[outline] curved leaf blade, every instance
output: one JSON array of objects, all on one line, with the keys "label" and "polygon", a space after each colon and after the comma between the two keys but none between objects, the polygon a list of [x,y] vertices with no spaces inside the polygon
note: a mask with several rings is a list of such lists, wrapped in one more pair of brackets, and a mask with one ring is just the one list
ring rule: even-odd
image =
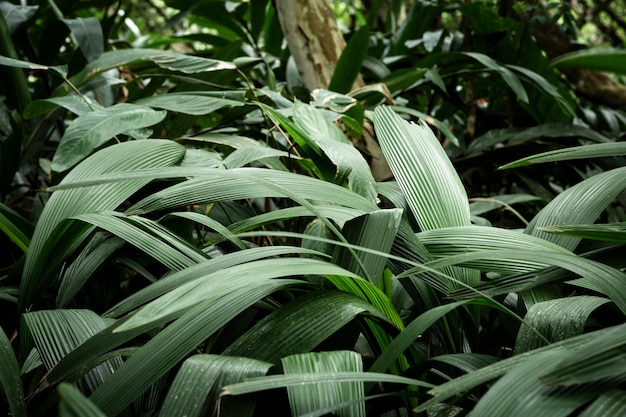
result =
[{"label": "curved leaf blade", "polygon": [[166,115],[165,111],[156,111],[148,107],[124,103],[120,103],[108,108],[93,111],[80,116],[73,121],[65,132],[54,155],[51,168],[57,172],[65,171],[83,159],[95,149],[117,135],[141,128],[152,126],[162,121]]}]

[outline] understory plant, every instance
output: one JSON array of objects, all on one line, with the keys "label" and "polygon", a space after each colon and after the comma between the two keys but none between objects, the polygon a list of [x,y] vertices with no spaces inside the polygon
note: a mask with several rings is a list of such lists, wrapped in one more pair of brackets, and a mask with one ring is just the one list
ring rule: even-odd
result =
[{"label": "understory plant", "polygon": [[[275,32],[272,3],[219,2],[212,16],[202,9],[169,2],[195,24],[218,28],[217,35],[179,37],[191,46],[200,38],[217,46],[208,52],[159,49],[160,44],[181,46],[167,37],[127,38],[122,47],[101,48],[86,40],[105,36],[86,23],[94,23],[115,32],[115,18],[105,14],[94,22],[83,16],[54,20],[70,32],[74,58],[44,65],[28,56],[0,56],[0,63],[19,79],[27,69],[31,85],[15,84],[16,101],[21,87],[23,108],[10,114],[9,133],[2,143],[0,224],[11,261],[0,281],[1,324],[0,333],[0,384],[3,410],[15,416],[217,415],[372,416],[612,416],[626,413],[624,373],[626,290],[621,194],[626,186],[621,144],[594,130],[580,116],[592,112],[574,99],[554,68],[607,62],[586,52],[562,58],[551,67],[541,53],[513,20],[499,17],[484,3],[458,4],[476,33],[476,50],[464,50],[453,27],[439,33],[407,26],[395,36],[372,37],[371,57],[362,63],[368,87],[345,94],[322,89],[308,92],[297,89]],[[508,127],[493,106],[483,118],[462,106],[461,91],[472,107],[480,89],[497,103],[506,92],[507,112],[525,115]],[[417,2],[406,19],[413,22],[422,11],[433,20],[444,5]],[[510,63],[505,48],[514,44],[534,58],[524,67]],[[576,146],[530,146],[536,138],[576,139]],[[44,12],[15,7],[15,27]],[[496,60],[486,38],[505,32]],[[32,201],[30,220],[12,202]],[[540,163],[554,164],[553,177],[541,177]],[[498,166],[467,165],[492,158]],[[255,21],[252,11],[262,10],[266,23]],[[471,136],[458,134],[473,118]],[[474,182],[488,170],[490,178],[483,186]],[[499,126],[487,128],[489,118],[498,119]]]}]

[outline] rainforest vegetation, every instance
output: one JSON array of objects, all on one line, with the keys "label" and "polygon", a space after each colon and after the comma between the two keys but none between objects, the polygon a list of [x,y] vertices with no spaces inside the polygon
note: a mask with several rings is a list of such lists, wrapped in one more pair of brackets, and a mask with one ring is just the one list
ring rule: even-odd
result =
[{"label": "rainforest vegetation", "polygon": [[0,414],[14,416],[237,416],[612,417],[626,415],[626,195],[626,83],[626,1],[339,0],[0,0]]}]

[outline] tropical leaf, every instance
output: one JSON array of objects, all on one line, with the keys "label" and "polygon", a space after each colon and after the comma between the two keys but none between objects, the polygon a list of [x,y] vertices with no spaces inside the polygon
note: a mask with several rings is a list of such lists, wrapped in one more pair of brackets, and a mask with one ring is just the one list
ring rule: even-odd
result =
[{"label": "tropical leaf", "polygon": [[[211,406],[215,406],[215,402],[222,386],[240,382],[248,378],[258,377],[266,374],[272,364],[252,359],[226,356],[201,354],[192,356],[184,361],[177,373],[160,410],[160,414],[174,417],[179,416],[197,417],[206,415]],[[230,409],[236,405],[241,416],[247,414],[241,409],[241,405],[249,402],[243,399],[236,403],[220,404],[220,408],[226,413],[225,407],[232,414],[234,410]],[[252,410],[248,410],[250,415]]]},{"label": "tropical leaf", "polygon": [[120,103],[108,108],[93,111],[80,116],[72,122],[61,139],[56,152],[52,160],[52,170],[59,172],[69,169],[107,141],[117,135],[141,128],[152,126],[162,121],[167,113],[163,111],[155,111],[147,107],[124,103]]},{"label": "tropical leaf", "polygon": [[2,328],[0,328],[0,388],[5,395],[11,411],[12,416],[24,417],[27,415],[23,389],[19,366],[12,346],[7,336]]},{"label": "tropical leaf", "polygon": [[595,144],[573,147],[546,152],[521,159],[502,166],[498,169],[507,169],[543,163],[581,159],[605,157],[612,157],[626,155],[626,143],[615,142],[613,143],[605,143]]},{"label": "tropical leaf", "polygon": [[359,74],[362,65],[366,56],[369,44],[369,27],[366,24],[354,33],[346,45],[339,58],[331,79],[328,89],[334,91],[341,93],[346,93],[350,91]]},{"label": "tropical leaf", "polygon": [[[24,319],[33,338],[38,351],[44,364],[48,370],[52,369],[60,360],[79,345],[107,326],[104,320],[91,311],[87,310],[67,310],[57,309],[31,312],[23,315]],[[97,366],[84,376],[83,389],[92,391],[108,378],[121,363],[119,356]],[[61,329],[57,332],[48,332],[50,328]]]},{"label": "tropical leaf", "polygon": [[80,417],[84,416],[105,417],[106,415],[88,399],[70,384],[63,381],[59,386],[57,390],[61,399],[59,406],[59,417]]},{"label": "tropical leaf", "polygon": [[240,287],[216,300],[212,298],[206,301],[202,301],[160,332],[133,355],[109,378],[89,398],[108,415],[116,415],[120,412],[147,388],[166,373],[205,340],[236,316],[257,301],[277,290],[299,284],[299,281],[285,280],[262,281],[244,287]]},{"label": "tropical leaf", "polygon": [[560,69],[581,68],[610,72],[621,74],[626,73],[626,52],[620,49],[600,48],[590,48],[577,51],[562,55],[554,59],[549,65]]},{"label": "tropical leaf", "polygon": [[327,338],[351,321],[359,314],[365,313],[383,320],[387,320],[377,309],[370,304],[355,296],[344,292],[327,290],[314,292],[301,297],[277,310],[261,321],[224,351],[224,355],[239,356],[245,356],[273,363],[288,355],[299,353],[309,352]]},{"label": "tropical leaf", "polygon": [[571,224],[582,224],[594,222],[606,208],[626,187],[626,168],[617,168],[593,176],[569,188],[560,194],[539,212],[527,227],[524,232],[554,243],[570,250],[574,250],[579,242],[579,238],[557,235],[545,232],[541,228],[549,226],[555,226]]},{"label": "tropical leaf", "polygon": [[[525,352],[545,345],[544,339],[537,337],[536,330],[551,342],[563,340],[581,334],[590,314],[599,307],[610,301],[606,298],[587,296],[579,296],[540,302],[531,306],[524,318],[525,322],[518,333],[514,351],[518,353]],[[534,331],[529,330],[534,327]]]},{"label": "tropical leaf", "polygon": [[71,34],[76,41],[86,60],[89,62],[96,60],[103,52],[103,45],[104,45],[102,29],[99,20],[95,17],[87,17],[89,18],[66,19],[62,19],[63,23],[67,26],[71,33]]},{"label": "tropical leaf", "polygon": [[570,225],[548,226],[543,227],[539,230],[549,233],[580,238],[590,239],[613,242],[626,243],[626,223],[614,223],[610,224],[588,224]]},{"label": "tropical leaf", "polygon": [[203,115],[211,113],[226,107],[241,106],[242,102],[233,100],[199,94],[185,93],[171,93],[164,95],[159,95],[147,97],[134,101],[134,104],[144,106],[163,109],[170,111],[175,112],[193,115]]},{"label": "tropical leaf", "polygon": [[[60,230],[53,235],[53,231],[67,218],[80,214],[114,209],[151,180],[142,179],[58,191],[51,195],[37,223],[26,258],[21,286],[20,305],[22,311],[38,298],[50,279],[51,269],[56,265],[48,265],[48,259],[53,254],[61,259],[70,252],[74,246],[62,246],[54,243],[62,234]],[[185,151],[183,147],[173,142],[164,140],[149,140],[147,141],[131,141],[106,148],[89,157],[70,172],[63,180],[61,184],[84,180],[105,174],[133,169],[139,170],[151,167],[164,167],[173,165],[181,159]],[[83,236],[87,229],[84,227],[77,233],[78,237]]]},{"label": "tropical leaf", "polygon": [[[332,383],[322,383],[311,386],[291,387],[287,388],[292,415],[301,415],[321,408],[325,408],[336,404],[357,399],[364,397],[364,385],[362,381]],[[363,372],[363,366],[361,357],[358,353],[350,351],[335,351],[331,352],[308,353],[288,356],[281,359],[284,375],[314,373]],[[365,402],[358,402],[350,406],[336,411],[340,417],[352,417],[365,416]]]}]

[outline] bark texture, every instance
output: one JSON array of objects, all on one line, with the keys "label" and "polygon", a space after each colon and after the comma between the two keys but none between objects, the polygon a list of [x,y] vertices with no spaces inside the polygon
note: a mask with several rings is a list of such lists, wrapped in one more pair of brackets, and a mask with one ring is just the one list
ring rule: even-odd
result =
[{"label": "bark texture", "polygon": [[317,88],[327,88],[330,82],[338,60],[346,44],[342,34],[339,29],[333,12],[326,0],[276,0],[275,5],[288,46],[297,66],[305,87],[311,91]]}]

